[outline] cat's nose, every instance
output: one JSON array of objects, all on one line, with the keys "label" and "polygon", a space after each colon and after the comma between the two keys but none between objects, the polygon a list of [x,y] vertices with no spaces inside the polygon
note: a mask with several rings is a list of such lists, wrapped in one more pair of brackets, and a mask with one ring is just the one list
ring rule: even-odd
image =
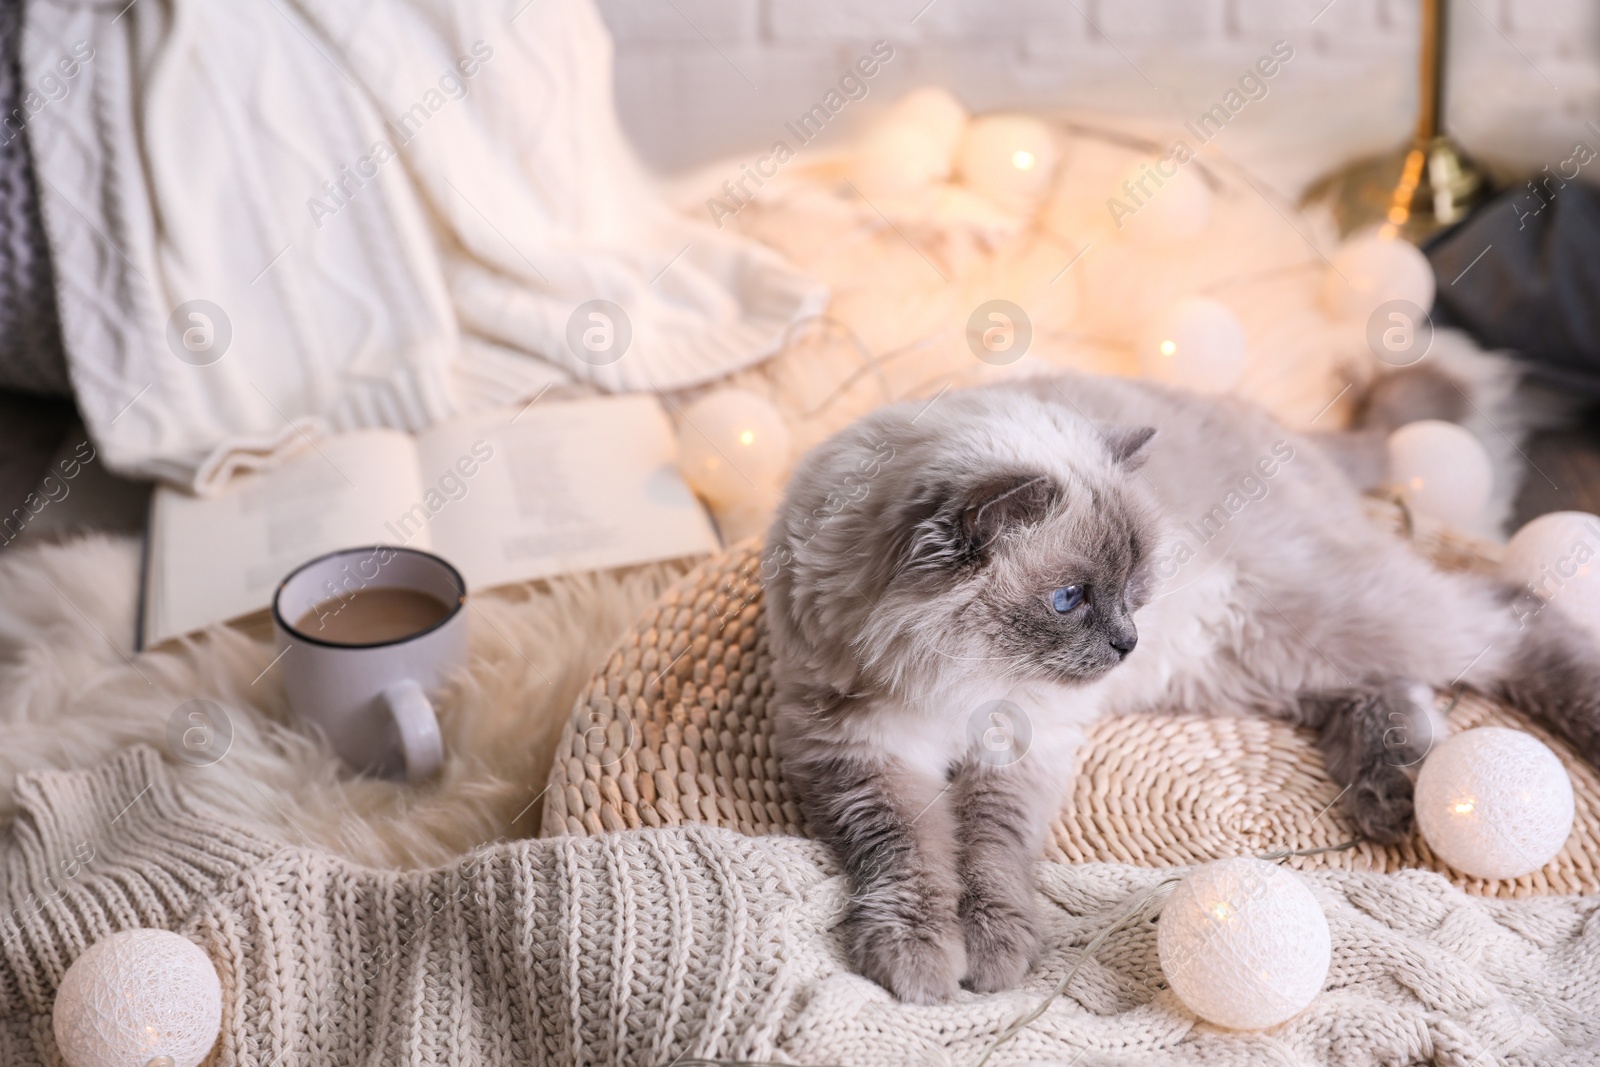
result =
[{"label": "cat's nose", "polygon": [[1138,640],[1137,633],[1130,631],[1126,634],[1113,637],[1110,640],[1111,647],[1117,651],[1121,656],[1125,657],[1136,647]]}]

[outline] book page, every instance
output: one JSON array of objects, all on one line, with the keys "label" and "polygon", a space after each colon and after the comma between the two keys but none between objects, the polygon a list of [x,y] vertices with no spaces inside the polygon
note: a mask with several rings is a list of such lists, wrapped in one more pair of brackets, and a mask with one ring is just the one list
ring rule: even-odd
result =
[{"label": "book page", "polygon": [[[146,648],[166,639],[266,609],[279,581],[300,563],[342,548],[398,541],[391,529],[423,495],[417,476],[415,444],[407,434],[388,430],[367,430],[325,439],[271,471],[240,476],[217,496],[200,497],[167,487],[158,488],[152,505],[144,637]],[[429,548],[426,529],[411,540],[415,547]]]},{"label": "book page", "polygon": [[709,519],[676,470],[676,437],[664,411],[654,397],[634,395],[569,401],[551,401],[458,420],[428,429],[418,440],[419,467],[426,499],[434,506],[429,517],[434,549],[461,569],[471,590],[556,575],[714,552],[720,547]]}]

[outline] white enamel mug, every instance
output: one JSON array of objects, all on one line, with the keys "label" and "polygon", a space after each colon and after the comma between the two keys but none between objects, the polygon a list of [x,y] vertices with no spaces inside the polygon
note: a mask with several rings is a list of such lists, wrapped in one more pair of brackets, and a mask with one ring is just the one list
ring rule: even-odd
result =
[{"label": "white enamel mug", "polygon": [[[451,672],[467,662],[466,587],[459,571],[444,559],[420,550],[387,546],[369,546],[333,552],[302,564],[280,582],[271,606],[282,675],[291,710],[299,719],[321,730],[344,761],[362,772],[421,781],[436,773],[443,761],[443,743],[432,699]],[[334,642],[296,628],[293,620],[301,620],[316,606],[366,589],[402,588],[428,594],[450,608],[443,618],[410,634],[389,640],[363,644]]]}]

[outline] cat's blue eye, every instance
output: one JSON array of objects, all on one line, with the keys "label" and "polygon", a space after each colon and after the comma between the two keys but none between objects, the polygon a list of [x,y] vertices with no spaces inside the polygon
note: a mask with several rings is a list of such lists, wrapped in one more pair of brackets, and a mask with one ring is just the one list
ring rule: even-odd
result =
[{"label": "cat's blue eye", "polygon": [[1060,614],[1066,614],[1082,604],[1085,598],[1085,592],[1083,587],[1078,585],[1070,585],[1055,589],[1051,594],[1051,605],[1054,611]]}]

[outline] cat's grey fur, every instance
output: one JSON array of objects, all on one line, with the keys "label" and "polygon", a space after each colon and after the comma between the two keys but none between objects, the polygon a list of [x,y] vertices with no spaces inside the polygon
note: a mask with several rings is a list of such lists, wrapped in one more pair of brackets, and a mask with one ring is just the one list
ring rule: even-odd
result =
[{"label": "cat's grey fur", "polygon": [[[966,391],[880,410],[819,446],[798,465],[764,553],[766,605],[776,672],[779,757],[813,831],[833,845],[853,883],[846,933],[859,969],[906,1001],[939,1002],[963,984],[983,992],[1017,984],[1037,955],[1032,870],[1050,821],[1063,803],[1084,729],[1101,716],[1149,711],[1240,711],[1289,719],[1316,731],[1354,822],[1371,839],[1392,842],[1410,830],[1412,769],[1442,730],[1429,689],[1468,685],[1511,701],[1572,741],[1591,761],[1600,755],[1600,661],[1591,642],[1554,610],[1512,610],[1520,592],[1479,576],[1441,572],[1366,516],[1354,481],[1319,442],[1289,431],[1250,404],[1117,379],[1070,376]],[[1088,602],[1061,615],[1049,602],[1054,588],[1087,585]]]}]

